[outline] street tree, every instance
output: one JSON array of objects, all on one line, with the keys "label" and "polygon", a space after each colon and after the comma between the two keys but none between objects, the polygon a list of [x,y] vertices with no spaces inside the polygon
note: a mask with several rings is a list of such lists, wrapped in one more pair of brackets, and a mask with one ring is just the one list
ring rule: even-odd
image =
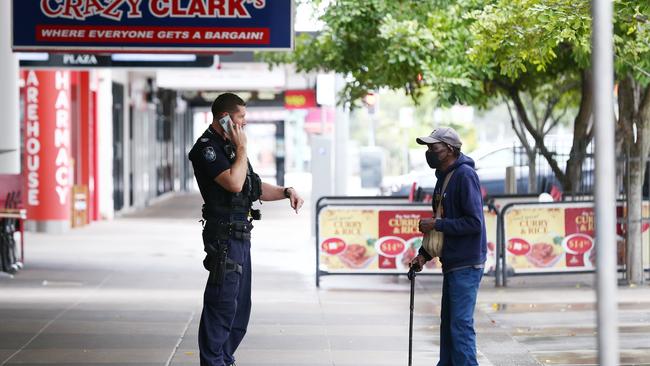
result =
[{"label": "street tree", "polygon": [[[440,0],[418,1],[394,0],[338,0],[330,3],[320,18],[326,27],[316,36],[304,35],[297,39],[295,52],[268,55],[264,58],[271,64],[294,63],[299,71],[331,71],[346,75],[349,82],[343,91],[341,101],[355,103],[369,91],[384,88],[405,90],[417,102],[425,89],[435,92],[441,105],[460,103],[482,107],[504,98],[512,110],[515,129],[523,145],[531,151],[539,149],[567,193],[576,191],[580,182],[586,149],[593,135],[591,53],[591,19],[589,1],[577,2],[570,0]],[[621,151],[630,151],[630,180],[627,205],[629,215],[627,263],[629,279],[635,283],[642,281],[641,249],[641,193],[647,157],[650,147],[650,48],[649,3],[645,0],[615,0],[616,80],[618,84],[618,128]],[[544,137],[567,111],[573,115],[573,144],[568,162],[563,169],[545,144]],[[529,145],[527,136],[531,136],[533,147]]]},{"label": "street tree", "polygon": [[[580,106],[574,120],[574,140],[564,176],[559,170],[542,146],[541,150],[566,188],[580,181],[580,173],[586,147],[593,135],[592,105],[593,101],[591,66],[591,20],[589,3],[566,0],[525,0],[509,1],[501,0],[477,13],[472,28],[476,36],[475,48],[469,53],[481,63],[495,62],[500,73],[515,81],[532,70],[557,76],[556,83],[565,78],[569,81],[579,75],[581,82],[581,97]],[[615,80],[618,87],[617,100],[618,105],[617,126],[618,155],[629,157],[627,204],[628,219],[627,232],[627,256],[626,260],[628,279],[631,283],[643,282],[643,260],[641,240],[642,196],[643,180],[650,151],[650,67],[650,3],[644,0],[615,0],[614,4]],[[525,119],[524,112],[518,114],[536,141],[542,138]],[[521,105],[514,90],[510,90],[511,100],[517,109]],[[547,101],[552,102],[554,93],[552,89]]]},{"label": "street tree", "polygon": [[[578,109],[575,139],[581,143],[589,139],[591,131],[587,125],[591,112],[590,75],[586,72],[583,78],[568,50],[559,53],[561,61],[541,69],[535,68],[508,70],[495,58],[500,52],[500,44],[489,43],[489,36],[495,31],[502,32],[494,36],[508,37],[508,27],[517,25],[518,19],[513,17],[506,22],[491,24],[498,16],[501,4],[493,0],[458,0],[400,1],[374,0],[361,3],[356,1],[342,0],[331,4],[320,18],[326,26],[317,36],[303,35],[297,39],[295,52],[265,55],[265,59],[272,64],[295,63],[299,71],[332,71],[347,75],[349,81],[342,94],[342,101],[354,103],[364,97],[369,90],[385,88],[406,90],[417,103],[425,90],[436,93],[440,106],[447,106],[458,103],[482,107],[505,98],[517,117],[510,120],[532,164],[537,151],[541,152],[566,191],[576,191],[584,154],[572,154],[575,158],[567,165],[568,175],[556,161],[554,153],[545,146],[544,138],[567,114],[567,110]],[[532,190],[536,181],[534,164],[529,171]],[[525,18],[527,13],[519,11],[516,17]]]},{"label": "street tree", "polygon": [[650,4],[647,0],[622,0],[615,3],[616,14],[615,29],[616,63],[616,79],[618,86],[618,115],[617,128],[621,149],[629,155],[629,180],[627,196],[627,213],[629,217],[627,231],[627,277],[630,283],[639,284],[643,282],[642,223],[643,184],[647,166],[647,160],[650,149]]},{"label": "street tree", "polygon": [[[519,127],[513,121],[513,127],[530,156],[540,152],[548,163],[556,177],[561,183],[565,192],[577,192],[580,187],[582,168],[587,147],[593,136],[592,111],[593,94],[589,58],[590,43],[589,39],[591,22],[588,2],[571,3],[565,0],[534,0],[506,1],[500,0],[471,15],[475,21],[470,25],[474,39],[469,55],[478,67],[484,67],[489,76],[486,82],[488,87],[505,96],[508,107],[515,109]],[[565,167],[560,165],[554,152],[546,146],[544,138],[559,122],[570,108],[573,113],[573,141],[569,158]],[[531,136],[534,144],[533,149],[529,148],[523,134],[524,130]],[[576,42],[586,35],[587,43]]]}]

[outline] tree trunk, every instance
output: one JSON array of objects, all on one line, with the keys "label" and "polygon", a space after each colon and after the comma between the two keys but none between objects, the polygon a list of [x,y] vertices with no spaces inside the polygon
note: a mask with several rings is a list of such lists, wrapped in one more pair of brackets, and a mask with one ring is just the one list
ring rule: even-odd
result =
[{"label": "tree trunk", "polygon": [[565,178],[562,183],[564,192],[567,193],[571,193],[575,194],[580,193],[581,189],[582,175],[582,167],[587,148],[582,149],[575,146],[575,141],[571,151],[569,160],[567,162]]},{"label": "tree trunk", "polygon": [[628,265],[628,278],[630,284],[641,285],[644,283],[644,276],[643,257],[650,255],[650,253],[643,253],[643,240],[642,242],[643,224],[642,219],[644,218],[643,211],[643,186],[648,157],[650,150],[650,86],[646,87],[644,91],[637,83],[636,86],[638,101],[638,111],[635,116],[638,132],[638,139],[637,143],[639,154],[639,169],[632,170],[635,175],[633,185],[639,185],[633,189],[638,191],[639,199],[635,201],[636,209],[635,215],[631,217],[637,219],[635,224],[639,227],[634,229],[638,239],[634,241],[634,245],[628,248],[627,267]]},{"label": "tree trunk", "polygon": [[536,156],[535,151],[533,150],[532,154],[527,154],[528,158],[528,193],[538,193],[537,180]]},{"label": "tree trunk", "polygon": [[637,154],[632,153],[629,170],[629,190],[627,198],[627,244],[626,257],[627,277],[629,284],[640,284],[643,282],[642,239],[641,223],[642,211],[642,192],[643,178],[640,158]]},{"label": "tree trunk", "polygon": [[574,121],[574,129],[572,146],[569,159],[567,162],[565,178],[562,182],[564,191],[569,192],[578,193],[581,185],[582,171],[582,166],[585,158],[587,147],[591,140],[593,128],[591,121],[591,117],[593,112],[593,80],[591,71],[588,69],[582,71],[581,92],[581,99],[579,111]]},{"label": "tree trunk", "polygon": [[[642,194],[645,165],[650,145],[650,119],[643,117],[647,110],[650,97],[647,92],[642,97],[640,88],[631,75],[626,75],[619,84],[619,125],[625,137],[625,141],[630,155],[628,171],[629,187],[627,198],[627,242],[626,255],[627,279],[630,284],[642,284],[644,279],[643,274],[642,227],[642,212],[643,198]],[[636,126],[636,137],[632,129]]]}]

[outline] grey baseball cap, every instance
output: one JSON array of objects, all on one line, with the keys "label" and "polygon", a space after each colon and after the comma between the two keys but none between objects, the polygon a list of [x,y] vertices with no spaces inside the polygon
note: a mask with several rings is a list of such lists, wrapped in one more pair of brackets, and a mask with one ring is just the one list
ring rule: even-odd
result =
[{"label": "grey baseball cap", "polygon": [[421,137],[417,138],[416,141],[418,144],[423,145],[431,144],[440,142],[445,143],[452,146],[461,149],[462,143],[458,134],[455,130],[449,127],[441,127],[433,130],[429,136]]}]

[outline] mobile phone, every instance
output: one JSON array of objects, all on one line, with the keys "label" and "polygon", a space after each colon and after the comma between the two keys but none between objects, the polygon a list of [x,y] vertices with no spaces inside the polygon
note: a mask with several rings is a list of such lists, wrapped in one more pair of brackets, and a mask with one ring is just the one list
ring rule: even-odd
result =
[{"label": "mobile phone", "polygon": [[230,125],[232,122],[230,115],[227,115],[218,120],[221,126],[227,134],[230,134]]}]

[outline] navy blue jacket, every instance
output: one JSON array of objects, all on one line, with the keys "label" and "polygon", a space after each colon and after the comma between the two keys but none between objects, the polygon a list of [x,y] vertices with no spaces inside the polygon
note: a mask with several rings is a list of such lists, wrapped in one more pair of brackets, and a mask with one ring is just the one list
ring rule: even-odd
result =
[{"label": "navy blue jacket", "polygon": [[[433,205],[434,213],[437,200],[442,199],[443,212],[441,218],[437,218],[435,224],[435,230],[444,233],[444,239],[442,255],[440,259],[444,273],[457,268],[485,264],[487,251],[485,221],[483,211],[483,203],[479,179],[476,173],[474,161],[470,158],[461,154],[454,164],[445,171],[436,170],[437,183],[435,187]],[[446,176],[451,170],[454,170],[445,192],[441,195],[442,186]],[[431,257],[422,247],[419,252],[430,261]]]}]

